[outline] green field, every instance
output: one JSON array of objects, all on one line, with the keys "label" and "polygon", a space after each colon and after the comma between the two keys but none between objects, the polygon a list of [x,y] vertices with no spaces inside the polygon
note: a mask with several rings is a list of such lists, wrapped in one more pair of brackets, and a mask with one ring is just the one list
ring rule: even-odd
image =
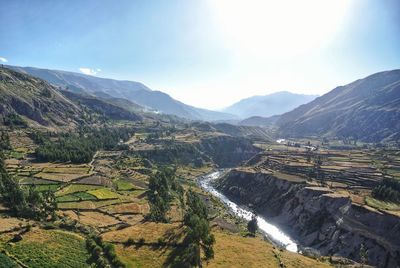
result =
[{"label": "green field", "polygon": [[13,260],[4,254],[2,253],[0,253],[0,267],[3,268],[3,267],[6,268],[15,268],[13,267],[17,268],[18,266]]},{"label": "green field", "polygon": [[115,180],[114,184],[117,190],[120,191],[127,191],[135,189],[134,185],[131,183],[120,179],[116,181]]},{"label": "green field", "polygon": [[97,189],[88,191],[88,193],[94,196],[98,199],[114,199],[119,198],[119,195],[116,193],[107,188],[99,188],[101,189]]},{"label": "green field", "polygon": [[[89,267],[87,261],[90,257],[86,250],[84,239],[76,234],[62,231],[57,231],[53,230],[49,231],[38,230],[25,234],[23,240],[12,245],[8,244],[2,245],[7,252],[15,257],[25,265],[32,268],[50,268],[57,267],[61,268],[72,267]],[[0,266],[4,268],[8,266]]]},{"label": "green field", "polygon": [[98,199],[94,196],[86,192],[76,192],[70,194],[64,195],[57,197],[57,202],[68,202],[81,201],[92,200],[96,200]]},{"label": "green field", "polygon": [[101,186],[92,185],[80,184],[71,184],[57,191],[56,195],[59,196],[70,194],[77,192],[83,192],[91,190],[93,190],[101,188]]}]

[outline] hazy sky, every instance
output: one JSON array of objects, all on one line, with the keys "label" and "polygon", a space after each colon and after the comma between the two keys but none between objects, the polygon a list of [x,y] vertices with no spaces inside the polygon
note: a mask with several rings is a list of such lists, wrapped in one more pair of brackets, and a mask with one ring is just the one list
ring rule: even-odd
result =
[{"label": "hazy sky", "polygon": [[154,89],[166,92],[175,98],[191,105],[208,108],[222,108],[242,98],[285,90],[308,94],[322,94],[335,87],[379,71],[400,68],[400,1],[396,0],[194,0],[136,0],[92,0],[46,0],[0,0],[0,61],[12,65],[31,66],[88,73],[103,77],[140,81]]}]

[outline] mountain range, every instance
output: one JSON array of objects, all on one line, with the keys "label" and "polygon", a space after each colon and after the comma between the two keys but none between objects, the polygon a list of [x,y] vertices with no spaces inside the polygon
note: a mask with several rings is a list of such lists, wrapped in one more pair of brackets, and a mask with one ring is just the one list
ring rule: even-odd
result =
[{"label": "mountain range", "polygon": [[45,80],[53,85],[62,87],[66,90],[78,93],[84,93],[107,99],[115,98],[128,100],[136,105],[142,106],[143,109],[161,113],[175,115],[186,119],[212,121],[217,120],[232,120],[238,118],[234,115],[222,112],[218,112],[199,108],[188,105],[174,99],[167,94],[160,91],[152,90],[143,84],[138,82],[130,81],[123,81],[97,77],[78,73],[56,70],[43,69],[31,67],[6,66],[6,67],[22,73],[26,73]]},{"label": "mountain range", "polygon": [[[79,125],[83,123],[102,119],[102,118],[137,121],[142,119],[142,115],[132,110],[126,109],[117,102],[113,102],[113,100],[104,100],[87,95],[62,90],[41,79],[22,73],[5,68],[0,68],[0,117],[2,117],[2,123],[9,125],[23,125],[27,124],[37,126],[43,126],[49,128],[55,128],[64,126],[71,127]],[[133,103],[128,107],[135,107]]]},{"label": "mountain range", "polygon": [[[141,120],[142,116],[156,115],[158,111],[162,114],[169,114],[193,120],[211,121],[236,120],[234,115],[201,109],[184,104],[159,91],[153,91],[141,83],[108,79],[68,72],[40,69],[29,67],[1,67],[0,80],[0,113],[4,119],[16,119],[8,115],[16,114],[43,126],[56,126],[72,124],[81,124],[83,120],[100,120],[104,118],[122,120]],[[239,121],[239,125],[265,127],[269,130],[261,135],[285,137],[309,137],[307,136],[350,138],[367,142],[398,141],[400,137],[400,70],[393,70],[374,74],[346,85],[337,87],[326,94],[283,114],[267,117],[255,116]],[[249,113],[252,106],[255,111],[269,108],[277,113],[272,104],[287,101],[289,106],[298,101],[306,102],[307,97],[312,99],[316,96],[293,94],[286,91],[273,94],[245,99],[225,111],[233,112],[235,108],[238,116]],[[229,124],[225,124],[223,132],[238,131],[237,127],[232,130]],[[42,77],[45,81],[34,77]]]},{"label": "mountain range", "polygon": [[254,116],[269,117],[269,116],[282,114],[290,111],[298,106],[309,102],[315,99],[318,95],[309,95],[297,94],[286,91],[282,91],[263,96],[255,96],[240,100],[240,101],[224,109],[223,108],[223,112],[233,114],[241,118],[246,118]]},{"label": "mountain range", "polygon": [[347,85],[337,87],[326,94],[314,100],[280,116],[276,123],[279,129],[280,135],[287,137],[323,136],[332,137],[351,137],[355,139],[371,142],[383,141],[386,140],[399,141],[400,135],[400,70],[393,70],[374,74],[362,79],[357,80]]}]

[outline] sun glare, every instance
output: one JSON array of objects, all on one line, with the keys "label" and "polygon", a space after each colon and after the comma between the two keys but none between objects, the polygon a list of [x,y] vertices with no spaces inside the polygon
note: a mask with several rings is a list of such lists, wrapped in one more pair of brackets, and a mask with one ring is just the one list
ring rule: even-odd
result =
[{"label": "sun glare", "polygon": [[283,56],[291,57],[308,52],[322,45],[332,39],[343,24],[344,18],[349,5],[350,0],[304,0],[302,1],[294,0],[210,0],[209,3],[214,14],[217,25],[225,36],[227,41],[232,48],[258,56],[270,58],[276,56],[281,58]]}]

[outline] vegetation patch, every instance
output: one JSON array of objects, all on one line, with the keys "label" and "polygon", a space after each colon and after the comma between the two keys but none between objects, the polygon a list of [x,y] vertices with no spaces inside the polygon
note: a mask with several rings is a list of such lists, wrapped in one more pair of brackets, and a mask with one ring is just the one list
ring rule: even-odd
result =
[{"label": "vegetation patch", "polygon": [[67,202],[82,201],[93,200],[97,200],[96,197],[86,192],[76,192],[74,193],[68,194],[66,195],[58,196],[56,200],[58,201],[56,202]]},{"label": "vegetation patch", "polygon": [[89,170],[89,167],[85,166],[79,166],[73,167],[75,166],[69,167],[62,166],[60,167],[48,167],[44,168],[43,172],[50,173],[59,173],[78,174],[87,174]]},{"label": "vegetation patch", "polygon": [[137,202],[133,203],[118,204],[102,208],[104,209],[111,213],[116,214],[123,214],[127,213],[138,214],[145,214],[149,212],[149,206],[147,203],[143,204],[140,204]]},{"label": "vegetation patch", "polygon": [[366,204],[371,207],[382,210],[399,211],[400,211],[400,204],[397,203],[387,202],[370,197],[366,197],[365,200]]},{"label": "vegetation patch", "polygon": [[91,201],[69,202],[63,202],[58,204],[58,208],[61,209],[94,209],[99,208],[105,206],[116,204],[120,203],[122,201],[119,199],[113,199],[109,200]]},{"label": "vegetation patch", "polygon": [[93,190],[101,188],[101,186],[92,185],[80,184],[71,184],[63,188],[56,192],[56,196],[60,196],[70,194],[77,192],[83,192],[91,190]]},{"label": "vegetation patch", "polygon": [[67,182],[78,179],[80,177],[82,177],[82,174],[77,174],[59,173],[49,173],[41,172],[39,173],[34,175],[35,178],[38,178],[48,180],[63,182]]},{"label": "vegetation patch", "polygon": [[119,221],[115,219],[115,218],[100,212],[95,212],[89,211],[91,212],[81,212],[79,215],[79,221],[84,224],[99,227],[103,227],[117,224],[120,222]]},{"label": "vegetation patch", "polygon": [[101,189],[89,190],[88,193],[94,196],[98,199],[100,200],[103,199],[115,199],[119,198],[119,195],[116,193],[107,188],[99,188]]},{"label": "vegetation patch", "polygon": [[114,182],[114,184],[115,186],[118,191],[125,191],[134,190],[135,188],[133,184],[124,180],[120,179],[119,179]]},{"label": "vegetation patch", "polygon": [[20,260],[21,262],[29,267],[35,268],[72,267],[88,267],[87,261],[90,257],[87,252],[85,246],[85,242],[83,238],[75,234],[67,232],[55,230],[43,231],[45,230],[35,230],[24,235],[22,240],[12,245],[10,244],[1,245],[5,250]]},{"label": "vegetation patch", "polygon": [[18,268],[18,265],[10,258],[6,255],[2,253],[0,253],[0,266],[6,268]]}]

